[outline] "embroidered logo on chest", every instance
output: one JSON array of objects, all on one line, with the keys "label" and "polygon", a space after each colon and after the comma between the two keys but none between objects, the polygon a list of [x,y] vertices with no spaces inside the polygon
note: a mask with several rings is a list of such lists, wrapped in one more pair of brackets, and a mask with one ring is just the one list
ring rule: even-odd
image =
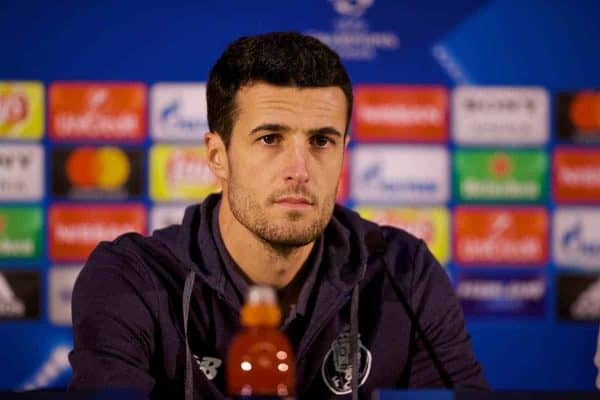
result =
[{"label": "embroidered logo on chest", "polygon": [[218,358],[210,357],[205,356],[200,359],[197,355],[192,355],[200,371],[205,375],[207,379],[212,381],[218,374],[218,368],[222,365],[222,361]]},{"label": "embroidered logo on chest", "polygon": [[[351,343],[350,330],[347,326],[342,332],[334,341],[331,348],[326,355],[321,369],[323,379],[328,388],[336,395],[342,395],[351,393],[352,365]],[[361,343],[359,334],[358,342],[359,354],[359,367],[358,376],[359,386],[362,386],[369,376],[372,360],[372,353]]]}]

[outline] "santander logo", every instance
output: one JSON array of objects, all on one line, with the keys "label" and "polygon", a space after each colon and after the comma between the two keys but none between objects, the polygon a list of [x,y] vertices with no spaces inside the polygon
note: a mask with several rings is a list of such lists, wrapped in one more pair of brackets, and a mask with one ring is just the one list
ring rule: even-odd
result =
[{"label": "santander logo", "polygon": [[111,240],[126,232],[133,232],[139,230],[139,226],[127,223],[93,222],[83,223],[60,223],[54,227],[54,232],[56,239],[64,243],[73,244],[90,244],[94,245],[103,240]]},{"label": "santander logo", "polygon": [[397,141],[430,142],[444,142],[447,136],[447,124],[448,102],[446,88],[437,86],[381,85],[359,85],[355,91],[355,117],[352,122],[357,141]]},{"label": "santander logo", "polygon": [[146,230],[146,211],[142,205],[134,204],[123,205],[81,204],[76,205],[66,204],[55,204],[49,209],[48,220],[48,251],[51,260],[55,262],[60,261],[84,261],[100,241],[112,241],[122,234],[129,232],[138,232],[144,234]]},{"label": "santander logo", "polygon": [[368,105],[358,110],[358,117],[364,121],[371,124],[411,126],[415,125],[426,126],[437,126],[443,123],[444,116],[440,109],[427,105],[380,104],[382,105]]}]

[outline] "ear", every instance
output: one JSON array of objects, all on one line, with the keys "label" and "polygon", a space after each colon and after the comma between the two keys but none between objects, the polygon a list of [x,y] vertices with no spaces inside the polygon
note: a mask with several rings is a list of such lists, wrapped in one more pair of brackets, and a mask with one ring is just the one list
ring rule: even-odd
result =
[{"label": "ear", "polygon": [[207,132],[204,137],[204,141],[208,165],[212,172],[220,181],[227,180],[229,175],[229,168],[228,157],[225,145],[220,135],[215,132]]}]

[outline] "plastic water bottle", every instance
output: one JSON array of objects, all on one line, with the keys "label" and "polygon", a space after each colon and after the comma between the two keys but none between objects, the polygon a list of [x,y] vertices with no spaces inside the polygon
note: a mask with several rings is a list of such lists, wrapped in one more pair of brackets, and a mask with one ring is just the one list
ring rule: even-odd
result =
[{"label": "plastic water bottle", "polygon": [[278,329],[281,322],[281,314],[274,289],[267,286],[252,286],[249,290],[245,304],[241,311],[241,324],[243,328],[233,339],[229,349],[227,360],[227,385],[229,395],[236,399],[292,399],[295,394],[295,360],[290,343],[286,336]]}]

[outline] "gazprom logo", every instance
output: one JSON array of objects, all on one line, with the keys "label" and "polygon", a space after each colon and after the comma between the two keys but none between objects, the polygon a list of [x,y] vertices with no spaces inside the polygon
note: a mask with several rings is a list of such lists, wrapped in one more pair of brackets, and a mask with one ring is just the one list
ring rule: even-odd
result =
[{"label": "gazprom logo", "polygon": [[353,199],[359,203],[368,204],[420,204],[443,203],[447,201],[449,195],[448,158],[447,150],[441,146],[395,145],[359,145],[354,148],[351,161],[352,171],[351,191]]},{"label": "gazprom logo", "polygon": [[190,116],[183,115],[181,106],[182,100],[180,97],[170,102],[161,110],[159,119],[162,129],[183,132],[188,132],[192,133],[203,129],[206,127],[206,123],[204,119],[198,118],[194,119],[194,115]]},{"label": "gazprom logo", "polygon": [[600,209],[595,209],[594,208],[562,208],[557,211],[554,218],[554,255],[558,265],[566,267],[572,267],[597,270],[600,270]]},{"label": "gazprom logo", "polygon": [[398,179],[398,180],[387,179],[382,173],[383,167],[380,163],[376,163],[365,170],[362,179],[366,187],[373,188],[388,193],[392,194],[400,192],[411,192],[434,193],[437,189],[436,183],[431,181],[423,181]]},{"label": "gazprom logo", "polygon": [[163,140],[188,140],[201,141],[205,132],[208,130],[206,96],[205,98],[206,88],[204,83],[158,83],[151,88],[151,133],[153,138]]}]

